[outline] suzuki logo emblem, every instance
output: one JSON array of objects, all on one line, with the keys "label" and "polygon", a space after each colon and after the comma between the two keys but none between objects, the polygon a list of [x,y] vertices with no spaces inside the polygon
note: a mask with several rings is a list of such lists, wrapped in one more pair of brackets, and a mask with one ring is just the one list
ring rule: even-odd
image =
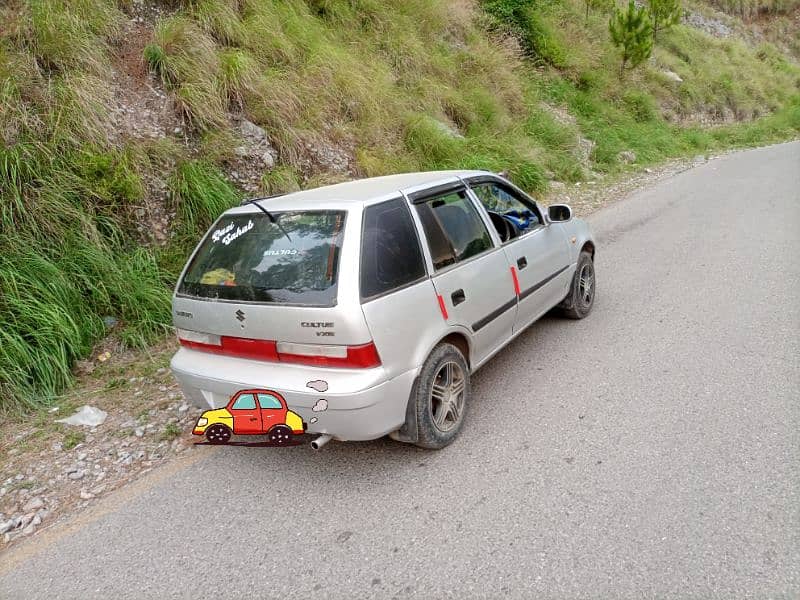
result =
[{"label": "suzuki logo emblem", "polygon": [[235,314],[237,320],[241,323],[245,322],[246,317],[245,313],[241,310],[237,310]]}]

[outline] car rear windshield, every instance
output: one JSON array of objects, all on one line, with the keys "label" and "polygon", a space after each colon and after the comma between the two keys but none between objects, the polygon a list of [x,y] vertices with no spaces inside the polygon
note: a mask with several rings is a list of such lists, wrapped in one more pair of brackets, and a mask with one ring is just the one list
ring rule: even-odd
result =
[{"label": "car rear windshield", "polygon": [[207,235],[188,268],[178,290],[179,294],[211,299],[287,304],[330,306],[336,304],[338,265],[345,219],[344,211],[304,211],[272,213],[287,235],[264,214],[245,214],[222,218]]}]

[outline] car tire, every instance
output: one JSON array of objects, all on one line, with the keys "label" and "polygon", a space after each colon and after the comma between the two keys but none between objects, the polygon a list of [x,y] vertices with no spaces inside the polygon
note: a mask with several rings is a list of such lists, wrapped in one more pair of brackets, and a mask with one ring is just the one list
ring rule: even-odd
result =
[{"label": "car tire", "polygon": [[222,424],[213,424],[205,432],[206,439],[212,444],[217,445],[227,444],[230,440],[232,436],[232,432],[230,428]]},{"label": "car tire", "polygon": [[563,316],[573,319],[582,319],[589,315],[593,306],[596,292],[594,263],[590,253],[584,251],[580,253],[568,295],[558,307]]},{"label": "car tire", "polygon": [[444,343],[436,347],[423,365],[415,389],[414,398],[418,430],[416,445],[428,449],[440,449],[450,444],[458,434],[462,427],[470,393],[470,375],[466,360],[459,349],[450,344]]},{"label": "car tire", "polygon": [[276,425],[270,429],[267,435],[270,442],[275,445],[287,445],[292,442],[293,432],[289,427],[284,425]]}]

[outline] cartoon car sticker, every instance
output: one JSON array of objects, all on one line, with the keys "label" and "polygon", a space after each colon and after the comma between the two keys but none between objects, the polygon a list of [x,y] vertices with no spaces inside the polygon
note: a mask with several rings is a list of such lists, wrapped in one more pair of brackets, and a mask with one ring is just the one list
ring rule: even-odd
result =
[{"label": "cartoon car sticker", "polygon": [[240,391],[233,395],[226,407],[203,412],[192,431],[194,435],[205,436],[210,444],[226,444],[230,442],[232,435],[267,435],[270,442],[274,445],[287,445],[292,442],[293,436],[302,434],[307,430],[307,425],[298,414],[289,409],[283,396],[274,391],[262,389]]}]

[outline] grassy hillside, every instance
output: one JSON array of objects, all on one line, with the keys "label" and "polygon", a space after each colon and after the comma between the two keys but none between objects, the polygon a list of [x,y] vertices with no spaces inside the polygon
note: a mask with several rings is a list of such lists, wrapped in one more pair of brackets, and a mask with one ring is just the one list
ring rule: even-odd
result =
[{"label": "grassy hillside", "polygon": [[247,194],[289,190],[348,178],[411,170],[459,167],[509,170],[516,182],[535,193],[546,191],[552,181],[571,182],[613,175],[624,169],[676,156],[797,136],[800,131],[800,67],[773,45],[749,46],[733,38],[717,39],[685,25],[661,35],[651,62],[619,79],[617,53],[608,40],[607,16],[573,0],[358,0],[194,0],[154,2],[136,0],[12,0],[0,8],[0,406],[0,411],[17,411],[45,404],[71,382],[71,366],[111,329],[127,344],[145,345],[168,331],[170,287],[189,250],[217,214]]}]

